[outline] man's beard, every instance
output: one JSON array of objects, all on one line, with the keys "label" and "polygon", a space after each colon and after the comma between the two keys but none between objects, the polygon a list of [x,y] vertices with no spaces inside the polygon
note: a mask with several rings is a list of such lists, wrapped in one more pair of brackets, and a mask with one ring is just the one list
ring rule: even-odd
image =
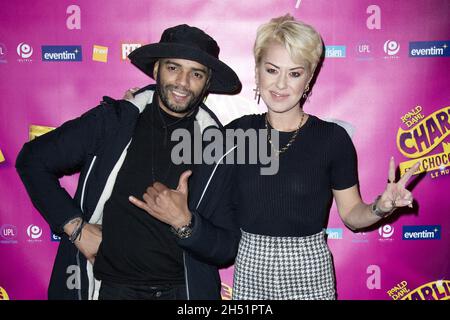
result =
[{"label": "man's beard", "polygon": [[[197,96],[191,91],[181,87],[174,85],[168,85],[162,86],[159,74],[156,81],[157,85],[156,90],[163,104],[171,111],[177,113],[187,113],[194,109],[199,105],[202,98],[204,94],[204,90]],[[189,96],[189,100],[183,105],[178,105],[175,103],[171,103],[169,99],[169,95],[171,90],[177,90],[187,94]]]}]

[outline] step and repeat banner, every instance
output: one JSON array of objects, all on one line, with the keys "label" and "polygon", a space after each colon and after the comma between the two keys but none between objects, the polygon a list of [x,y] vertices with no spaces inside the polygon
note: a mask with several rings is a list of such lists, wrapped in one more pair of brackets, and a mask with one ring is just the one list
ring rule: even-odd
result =
[{"label": "step and repeat banner", "polygon": [[[411,186],[415,199],[414,208],[397,212],[383,223],[363,232],[353,233],[343,225],[333,203],[327,225],[328,243],[333,255],[336,275],[338,299],[422,300],[450,299],[450,162],[450,103],[449,90],[450,2],[446,0],[252,0],[246,1],[224,0],[151,0],[77,1],[25,0],[1,2],[0,18],[0,299],[46,299],[47,287],[59,240],[32,205],[14,167],[17,155],[23,144],[96,106],[105,94],[119,99],[128,88],[146,86],[152,81],[129,62],[126,55],[145,44],[159,41],[162,31],[168,27],[184,23],[199,27],[214,37],[221,47],[220,58],[235,69],[244,84],[239,96],[208,96],[207,104],[224,124],[244,114],[265,112],[265,107],[254,100],[254,64],[252,49],[257,27],[270,19],[287,13],[314,26],[322,35],[326,48],[325,60],[311,96],[304,107],[306,112],[340,124],[349,132],[357,150],[361,196],[368,203],[384,190],[387,179],[389,157],[393,155],[401,173],[418,160],[423,161],[419,173],[413,177]],[[233,267],[221,271],[224,300],[231,297]],[[79,176],[72,176],[61,179],[62,185],[73,194]]]}]

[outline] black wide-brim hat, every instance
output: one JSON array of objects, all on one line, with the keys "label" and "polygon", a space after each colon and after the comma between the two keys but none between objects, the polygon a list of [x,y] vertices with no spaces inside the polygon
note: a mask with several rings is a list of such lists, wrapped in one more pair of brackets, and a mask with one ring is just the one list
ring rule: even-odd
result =
[{"label": "black wide-brim hat", "polygon": [[242,85],[236,73],[227,65],[223,62],[219,60],[219,53],[220,49],[215,40],[200,29],[183,24],[165,30],[162,35],[159,43],[149,44],[141,47],[135,50],[128,55],[130,62],[153,79],[153,69],[156,62],[161,58],[173,58],[190,60],[195,61],[211,69],[212,73],[208,92],[220,94],[236,94],[241,91]]}]

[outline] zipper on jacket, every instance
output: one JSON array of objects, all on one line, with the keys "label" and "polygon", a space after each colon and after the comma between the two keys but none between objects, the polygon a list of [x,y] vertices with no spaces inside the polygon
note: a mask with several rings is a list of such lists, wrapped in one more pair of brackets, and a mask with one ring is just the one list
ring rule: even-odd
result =
[{"label": "zipper on jacket", "polygon": [[82,300],[81,285],[81,271],[79,254],[80,252],[81,251],[77,250],[76,258],[78,269],[79,267],[78,274],[78,280],[77,278],[79,284],[78,295],[78,300]]},{"label": "zipper on jacket", "polygon": [[[84,213],[83,207],[84,203],[84,199],[86,184],[89,177],[91,171],[96,160],[97,156],[94,156],[93,160],[92,160],[87,173],[84,181],[82,190],[80,203],[81,211]],[[79,277],[78,282],[79,280],[78,299],[82,301],[81,284],[81,265],[79,255],[80,251],[77,249],[76,259],[78,268],[79,270]]]},{"label": "zipper on jacket", "polygon": [[185,252],[183,249],[183,260],[185,276],[186,292],[187,300],[190,300],[189,283],[188,279],[188,275],[186,263],[185,258]]},{"label": "zipper on jacket", "polygon": [[[197,210],[199,206],[214,174],[217,168],[220,163],[224,158],[225,157],[236,148],[238,147],[236,146],[235,146],[225,153],[218,162],[215,166],[213,171],[210,176],[205,187],[199,200],[196,206]],[[183,262],[184,266],[185,278],[187,297],[187,300],[190,300],[189,284],[188,277],[188,272],[185,259],[185,250],[183,250]]]},{"label": "zipper on jacket", "polygon": [[213,175],[214,175],[217,168],[221,161],[231,152],[236,148],[238,147],[236,146],[235,146],[229,150],[223,155],[219,161],[215,166],[213,171],[210,176],[205,187],[199,200],[197,204],[196,208],[197,210],[209,185],[211,180],[212,180]]},{"label": "zipper on jacket", "polygon": [[84,181],[83,184],[82,192],[81,197],[80,206],[81,204],[81,211],[84,213],[83,207],[84,203],[84,199],[86,184],[89,177],[91,171],[96,160],[97,156],[94,156],[94,157],[90,165]]}]

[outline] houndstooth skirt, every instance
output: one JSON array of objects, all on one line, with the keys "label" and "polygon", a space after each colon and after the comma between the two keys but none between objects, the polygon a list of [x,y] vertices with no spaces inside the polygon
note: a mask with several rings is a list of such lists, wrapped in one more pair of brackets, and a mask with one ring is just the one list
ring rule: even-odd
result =
[{"label": "houndstooth skirt", "polygon": [[243,231],[234,268],[234,281],[232,295],[232,299],[237,300],[335,300],[335,285],[332,259],[331,254],[325,240],[325,231],[306,237],[275,237],[248,233]]}]

